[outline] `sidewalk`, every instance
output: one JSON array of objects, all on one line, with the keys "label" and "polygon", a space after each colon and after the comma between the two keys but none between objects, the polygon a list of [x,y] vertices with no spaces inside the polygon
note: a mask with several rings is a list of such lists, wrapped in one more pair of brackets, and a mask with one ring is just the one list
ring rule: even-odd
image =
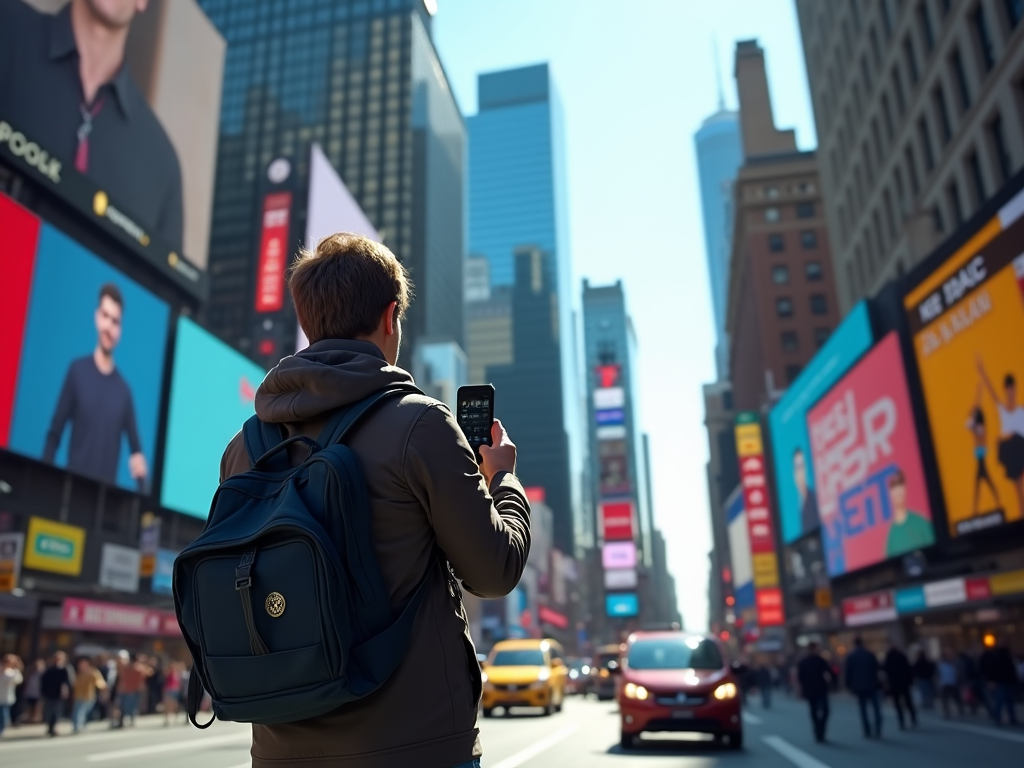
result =
[{"label": "sidewalk", "polygon": [[[9,725],[0,736],[0,743],[30,740],[47,740],[47,728],[45,724]],[[133,729],[139,731],[159,729],[164,730],[163,714],[139,716]],[[109,720],[102,721],[92,721],[87,724],[83,733],[101,733],[115,731],[123,729],[111,729]],[[73,736],[73,725],[69,719],[62,719],[57,726],[58,737]],[[180,712],[176,718],[167,729],[178,728],[188,724],[187,718]],[[124,731],[132,731],[133,727],[125,727]]]}]

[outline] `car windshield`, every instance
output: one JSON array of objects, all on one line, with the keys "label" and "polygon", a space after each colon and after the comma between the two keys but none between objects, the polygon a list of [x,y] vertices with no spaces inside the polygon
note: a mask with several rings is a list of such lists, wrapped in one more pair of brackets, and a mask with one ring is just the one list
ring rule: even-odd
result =
[{"label": "car windshield", "polygon": [[491,664],[493,666],[543,666],[545,663],[542,651],[525,649],[526,650],[509,650],[497,651]]},{"label": "car windshield", "polygon": [[661,639],[639,640],[633,643],[629,651],[628,660],[629,668],[639,670],[680,669],[716,670],[723,667],[722,659],[717,646],[709,640],[677,639]]}]

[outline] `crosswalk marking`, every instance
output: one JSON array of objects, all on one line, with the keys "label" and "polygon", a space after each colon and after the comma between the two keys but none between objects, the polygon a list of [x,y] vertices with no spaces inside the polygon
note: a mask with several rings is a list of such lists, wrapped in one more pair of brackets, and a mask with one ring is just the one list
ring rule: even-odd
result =
[{"label": "crosswalk marking", "polygon": [[573,725],[565,727],[533,745],[495,764],[492,768],[517,768],[571,735],[577,730],[578,726]]},{"label": "crosswalk marking", "polygon": [[85,756],[88,763],[96,763],[114,761],[123,759],[190,749],[203,749],[215,745],[234,742],[240,745],[251,742],[251,735],[247,733],[234,733],[234,734],[216,737],[209,737],[119,750],[101,753],[96,753]]},{"label": "crosswalk marking", "polygon": [[829,768],[831,767],[806,752],[796,747],[781,737],[774,735],[762,736],[762,741],[799,768]]}]

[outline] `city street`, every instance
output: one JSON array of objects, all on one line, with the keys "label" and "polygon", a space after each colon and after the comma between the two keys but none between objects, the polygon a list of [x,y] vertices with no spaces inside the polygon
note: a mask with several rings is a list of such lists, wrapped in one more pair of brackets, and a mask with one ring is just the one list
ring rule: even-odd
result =
[{"label": "city street", "polygon": [[[641,768],[721,768],[753,766],[766,768],[900,768],[908,764],[955,768],[972,764],[982,754],[987,765],[1016,765],[1024,745],[1024,730],[996,730],[980,719],[946,722],[933,715],[925,715],[918,730],[899,733],[892,710],[887,710],[881,743],[862,739],[854,705],[845,698],[834,699],[828,745],[814,744],[803,703],[777,697],[774,708],[765,712],[756,700],[745,713],[746,746],[743,752],[726,752],[709,743],[681,737],[645,737],[642,746],[626,752],[619,748],[616,704],[574,699],[567,701],[564,712],[549,718],[524,713],[480,721],[485,752],[483,768]],[[181,725],[164,729],[161,718],[148,718],[133,731],[110,731],[96,724],[88,734],[48,740],[37,726],[9,731],[0,745],[0,764],[5,768],[72,768],[80,766],[175,768],[187,761],[191,768],[241,768],[248,765],[248,727],[220,722],[203,734]]]}]

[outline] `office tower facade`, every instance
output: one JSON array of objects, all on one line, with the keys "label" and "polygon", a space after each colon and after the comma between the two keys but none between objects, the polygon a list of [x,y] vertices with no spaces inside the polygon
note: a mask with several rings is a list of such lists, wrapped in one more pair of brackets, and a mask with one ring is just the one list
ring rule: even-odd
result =
[{"label": "office tower facade", "polygon": [[478,82],[478,113],[468,119],[469,255],[466,289],[467,349],[471,383],[493,382],[497,388],[496,412],[506,421],[520,449],[519,472],[527,486],[544,487],[546,501],[553,511],[555,547],[567,554],[575,554],[574,531],[580,508],[577,478],[582,474],[582,444],[574,385],[576,378],[572,340],[571,264],[568,246],[567,209],[561,106],[546,63],[529,67],[480,75]]},{"label": "office tower facade", "polygon": [[[417,291],[405,328],[404,361],[408,366],[419,338],[463,344],[462,288],[464,256],[463,192],[465,127],[429,34],[436,4],[415,0],[392,0],[370,3],[351,0],[306,0],[290,3],[249,0],[202,0],[201,5],[228,42],[221,114],[219,154],[210,253],[211,295],[206,311],[207,321],[221,336],[270,364],[294,350],[295,320],[289,315],[283,320],[262,319],[255,305],[262,197],[270,167],[278,160],[287,161],[293,190],[307,189],[311,144],[318,144],[385,242],[411,272]],[[298,247],[306,213],[298,193],[293,207],[286,257]]]},{"label": "office tower facade", "polygon": [[935,0],[828,3],[798,0],[797,6],[818,133],[821,178],[837,267],[836,278],[844,311],[920,261],[995,194],[1024,164],[1024,5],[1015,0],[981,0],[972,3]]},{"label": "office tower facade", "polygon": [[[649,505],[646,459],[635,401],[636,391],[637,339],[626,306],[622,281],[608,286],[592,286],[584,280],[582,300],[587,391],[590,474],[596,485],[593,530],[603,554],[603,585],[609,618],[629,619],[649,610],[651,606],[637,603],[637,596],[644,588],[642,582],[653,564],[652,521]],[[630,614],[631,604],[637,611]]]},{"label": "office tower facade", "polygon": [[776,130],[766,75],[764,52],[755,40],[737,42],[735,62],[744,158],[734,189],[735,211],[730,266],[727,326],[730,342],[730,380],[734,408],[738,411],[760,411],[776,399],[821,346],[839,321],[829,243],[815,153],[798,151],[793,130]]},{"label": "office tower facade", "polygon": [[728,363],[728,340],[725,332],[728,291],[728,276],[733,217],[732,189],[738,170],[744,160],[738,112],[726,110],[721,103],[718,110],[706,119],[694,136],[699,178],[707,263],[716,335],[716,370],[720,379],[727,375]]}]

